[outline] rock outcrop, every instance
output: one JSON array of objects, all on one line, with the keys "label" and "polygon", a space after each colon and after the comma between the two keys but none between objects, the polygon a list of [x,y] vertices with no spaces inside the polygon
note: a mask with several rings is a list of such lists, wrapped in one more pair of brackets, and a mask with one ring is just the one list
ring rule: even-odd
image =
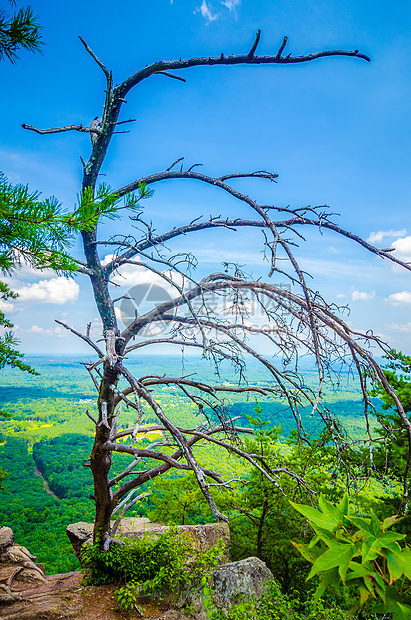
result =
[{"label": "rock outcrop", "polygon": [[0,527],[0,604],[12,603],[20,599],[20,591],[46,583],[44,568],[40,565],[35,563],[36,557],[31,554],[25,547],[15,544],[12,530],[7,527]]},{"label": "rock outcrop", "polygon": [[264,583],[268,580],[273,579],[273,575],[264,562],[256,557],[250,557],[239,561],[226,564],[219,566],[213,571],[210,582],[210,586],[213,591],[213,601],[216,607],[226,610],[237,602],[243,595],[247,600],[253,596],[260,598],[264,591]]},{"label": "rock outcrop", "polygon": [[[36,558],[23,546],[15,544],[12,530],[7,527],[0,527],[0,617],[6,620],[52,620],[77,618],[82,606],[78,603],[76,604],[70,593],[74,589],[78,588],[78,573],[70,573],[66,575],[55,575],[47,579],[42,565],[35,562]],[[77,576],[77,581],[72,579],[73,575]]]},{"label": "rock outcrop", "polygon": [[[73,524],[68,525],[66,529],[66,533],[73,547],[75,556],[81,561],[81,548],[83,544],[91,544],[93,537],[93,533],[94,523],[78,522]],[[123,518],[116,533],[117,536],[132,536],[137,532],[145,532],[164,525],[163,523],[151,523],[148,518]],[[110,523],[114,526],[114,521]]]},{"label": "rock outcrop", "polygon": [[[115,610],[114,585],[96,587],[84,586],[81,582],[82,576],[80,572],[46,576],[43,567],[35,562],[36,558],[25,547],[15,544],[12,529],[0,526],[0,619],[5,620],[96,620],[114,620],[119,616]],[[222,563],[212,572],[210,583],[215,607],[226,610],[243,595],[247,598],[262,595],[265,580],[272,578],[272,574],[261,560],[253,557],[238,562]],[[160,620],[206,620],[206,615],[203,603],[203,589],[200,584],[201,574],[198,579],[176,592],[165,594],[160,607],[156,601],[142,599],[143,619]],[[229,549],[229,529],[225,523],[197,526],[181,526],[181,530],[189,533],[192,538],[194,548],[202,553],[222,538]],[[149,523],[148,520],[127,519],[123,521],[122,535],[142,538],[146,534],[157,536],[169,528],[162,525]],[[85,523],[79,523],[68,527],[72,537],[78,545],[78,554],[84,542],[89,542],[92,536],[92,525]],[[130,616],[137,618],[137,611]],[[187,606],[191,607],[189,616]]]},{"label": "rock outcrop", "polygon": [[[213,571],[210,578],[210,589],[212,593],[212,599],[214,606],[222,610],[226,611],[243,597],[248,600],[253,596],[260,598],[264,591],[264,585],[267,580],[273,579],[273,575],[264,562],[255,556],[238,561],[219,565]],[[182,587],[178,597],[174,602],[174,608],[179,609],[189,606],[195,610],[195,617],[205,618],[203,600],[203,591],[199,578],[198,583],[194,582]]]},{"label": "rock outcrop", "polygon": [[[225,563],[230,561],[229,548],[230,550],[230,534],[228,524],[222,522],[218,523],[211,523],[203,525],[190,525],[178,526],[179,531],[187,532],[190,536],[192,540],[192,545],[195,550],[203,553],[209,549],[221,539],[224,541],[226,550],[223,555],[222,562]],[[170,528],[161,523],[151,523],[147,518],[125,518],[122,521],[116,535],[131,538],[142,538],[146,535],[156,537]],[[82,522],[78,522],[67,527],[66,531],[74,550],[76,556],[81,562],[81,548],[83,544],[88,544],[92,541],[93,529],[93,524]]]}]

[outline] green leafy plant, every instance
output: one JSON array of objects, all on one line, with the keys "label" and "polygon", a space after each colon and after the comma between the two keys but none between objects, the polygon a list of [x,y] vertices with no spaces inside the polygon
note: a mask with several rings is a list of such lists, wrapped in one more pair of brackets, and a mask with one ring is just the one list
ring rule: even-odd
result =
[{"label": "green leafy plant", "polygon": [[254,555],[263,560],[271,570],[284,593],[296,590],[301,601],[310,596],[311,584],[305,584],[305,578],[309,564],[290,543],[291,539],[306,543],[311,536],[311,531],[307,532],[306,520],[290,508],[288,498],[300,503],[309,502],[311,490],[324,493],[329,501],[337,500],[344,491],[344,480],[338,466],[334,448],[330,440],[330,434],[326,429],[316,437],[311,438],[310,445],[301,442],[297,434],[286,437],[282,436],[281,425],[270,428],[268,421],[263,419],[262,408],[257,402],[253,416],[245,416],[254,429],[254,435],[244,440],[248,453],[268,456],[275,460],[276,467],[293,472],[305,480],[307,487],[301,484],[296,484],[294,479],[284,474],[279,474],[278,482],[281,488],[275,486],[258,470],[253,467],[247,475],[247,484],[234,492],[220,492],[223,509],[230,513],[231,551],[234,560]]},{"label": "green leafy plant", "polygon": [[314,537],[308,545],[293,543],[303,556],[313,564],[307,580],[318,575],[320,580],[314,598],[317,602],[330,586],[338,591],[344,586],[354,586],[357,596],[351,611],[351,616],[362,608],[368,609],[373,613],[392,613],[394,620],[405,620],[411,618],[411,606],[404,603],[404,598],[410,590],[411,568],[411,549],[405,542],[406,535],[388,530],[399,521],[395,515],[380,521],[372,510],[369,517],[350,516],[348,495],[346,493],[337,506],[330,503],[321,494],[319,500],[320,511],[306,505],[290,502],[296,510],[308,519],[315,533]]},{"label": "green leafy plant", "polygon": [[156,538],[147,536],[142,539],[126,539],[123,545],[112,545],[108,551],[102,550],[98,544],[87,546],[82,550],[83,565],[87,574],[86,583],[90,585],[98,585],[112,583],[125,584],[114,592],[119,604],[125,610],[131,610],[139,595],[160,595],[166,592],[175,591],[178,585],[200,578],[202,588],[207,588],[209,574],[224,550],[224,541],[220,541],[204,553],[199,553],[193,548],[190,535],[175,528],[171,528]]},{"label": "green leafy plant", "polygon": [[348,612],[336,606],[327,606],[320,601],[308,600],[302,609],[300,607],[300,601],[296,598],[282,594],[280,589],[275,580],[266,581],[264,594],[259,598],[254,596],[250,599],[241,601],[233,606],[226,612],[219,610],[214,610],[210,620],[322,620],[348,620]]},{"label": "green leafy plant", "polygon": [[130,582],[124,586],[117,589],[115,593],[116,600],[120,607],[121,608],[126,611],[131,611],[136,603],[137,599],[137,595],[139,584],[134,582]]},{"label": "green leafy plant", "polygon": [[151,593],[165,589],[171,589],[179,582],[185,580],[187,572],[184,568],[186,560],[192,552],[192,546],[188,535],[175,529],[171,528],[156,538],[147,536],[142,539],[126,539],[123,545],[111,545],[108,551],[101,550],[98,544],[85,547],[82,553],[83,564],[88,574],[87,582],[96,585],[111,583],[139,583],[144,592]]},{"label": "green leafy plant", "polygon": [[200,582],[203,597],[202,599],[206,614],[206,619],[211,619],[216,609],[214,605],[213,598],[214,591],[212,589],[210,585],[211,576],[214,569],[217,567],[219,558],[224,551],[225,545],[222,539],[220,539],[217,544],[210,548],[207,552],[198,555],[196,566],[196,572],[202,574]]}]

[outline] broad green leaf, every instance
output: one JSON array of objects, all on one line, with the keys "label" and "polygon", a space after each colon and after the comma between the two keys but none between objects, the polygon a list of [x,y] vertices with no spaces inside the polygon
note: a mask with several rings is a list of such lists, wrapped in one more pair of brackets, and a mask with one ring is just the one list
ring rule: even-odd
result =
[{"label": "broad green leaf", "polygon": [[385,604],[386,600],[386,586],[384,581],[379,575],[379,582],[375,582],[374,585],[375,590],[378,595]]},{"label": "broad green leaf", "polygon": [[402,555],[404,562],[404,573],[407,578],[411,580],[411,547],[407,547],[402,551]]},{"label": "broad green leaf", "polygon": [[368,589],[364,586],[360,586],[359,588],[360,598],[360,607],[363,607],[366,601],[370,598],[371,594]]},{"label": "broad green leaf", "polygon": [[378,538],[382,532],[381,527],[380,521],[379,520],[372,509],[371,510],[371,522],[370,524],[374,534]]},{"label": "broad green leaf", "polygon": [[320,527],[316,526],[312,526],[320,540],[324,542],[328,547],[331,547],[334,543],[338,542],[336,539],[335,534]]},{"label": "broad green leaf", "polygon": [[349,504],[348,493],[345,493],[338,505],[338,508],[340,515],[341,518],[347,516],[348,514]]},{"label": "broad green leaf", "polygon": [[393,620],[410,620],[411,616],[411,607],[403,603],[397,593],[391,593],[388,595],[385,603],[380,603],[372,607],[371,610],[372,613],[380,614],[384,614],[393,613]]},{"label": "broad green leaf", "polygon": [[290,501],[290,504],[299,512],[304,516],[311,521],[316,525],[326,530],[332,532],[339,526],[340,520],[329,514],[325,515],[321,512],[309,506],[304,505],[295,503]]},{"label": "broad green leaf", "polygon": [[361,564],[360,563],[351,561],[348,567],[352,571],[347,574],[346,579],[347,581],[352,579],[363,578],[369,576],[375,577],[376,573],[374,568],[371,563]]},{"label": "broad green leaf", "polygon": [[395,515],[385,519],[381,524],[381,528],[384,530],[388,529],[393,525],[397,523],[403,519],[397,517],[399,516]]},{"label": "broad green leaf", "polygon": [[293,545],[301,554],[305,559],[313,563],[315,562],[317,558],[321,555],[322,551],[321,549],[312,548],[308,545],[300,543],[295,543],[294,541],[290,541]]},{"label": "broad green leaf", "polygon": [[340,562],[338,567],[338,571],[342,581],[345,586],[346,576],[349,564],[355,552],[355,549],[353,545],[348,546],[344,553],[340,555]]},{"label": "broad green leaf", "polygon": [[390,583],[391,583],[400,577],[404,571],[405,565],[404,558],[402,554],[396,554],[389,552],[391,553],[386,554],[387,566],[389,571],[390,577]]},{"label": "broad green leaf", "polygon": [[336,589],[338,587],[339,583],[338,569],[336,567],[325,572],[320,575],[320,581],[313,598],[314,602],[318,601],[324,593],[330,586]]},{"label": "broad green leaf", "polygon": [[342,564],[342,570],[345,577],[349,563],[352,557],[353,547],[349,545],[341,544],[331,549],[328,550],[316,559],[308,576],[307,579],[308,580],[318,573],[322,573],[336,567],[340,567]]},{"label": "broad green leaf", "polygon": [[364,530],[367,533],[373,536],[375,536],[373,529],[371,525],[371,519],[367,518],[351,516],[348,516],[345,518],[360,529]]},{"label": "broad green leaf", "polygon": [[369,561],[371,561],[377,558],[379,554],[378,551],[381,547],[378,540],[371,537],[363,543],[362,550],[362,562],[363,564]]},{"label": "broad green leaf", "polygon": [[308,546],[311,548],[315,547],[316,544],[321,541],[321,537],[317,534],[311,540]]},{"label": "broad green leaf", "polygon": [[382,550],[386,549],[390,552],[396,554],[401,554],[401,548],[397,542],[397,540],[401,540],[406,536],[393,532],[389,532],[387,533],[382,533],[378,538],[373,538],[370,536],[368,540],[364,542],[362,550],[363,562],[376,559],[378,555],[386,556],[386,553]]},{"label": "broad green leaf", "polygon": [[386,546],[386,544],[390,544],[392,542],[402,540],[406,538],[406,534],[401,534],[394,532],[383,532],[378,538],[381,542],[381,546]]},{"label": "broad green leaf", "polygon": [[369,591],[371,595],[375,598],[374,587],[374,582],[375,584],[373,577],[370,575],[366,575],[363,579],[365,585]]},{"label": "broad green leaf", "polygon": [[319,505],[325,517],[328,518],[335,519],[337,523],[342,521],[342,515],[340,510],[338,506],[336,507],[325,499],[324,495],[320,493],[319,501]]},{"label": "broad green leaf", "polygon": [[410,620],[411,616],[411,606],[406,605],[402,603],[397,602],[393,610],[393,620]]}]

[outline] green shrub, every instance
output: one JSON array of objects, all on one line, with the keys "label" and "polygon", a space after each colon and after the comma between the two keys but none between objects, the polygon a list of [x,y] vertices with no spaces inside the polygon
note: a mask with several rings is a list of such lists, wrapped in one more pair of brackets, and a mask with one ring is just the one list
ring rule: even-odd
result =
[{"label": "green shrub", "polygon": [[290,502],[294,508],[308,519],[316,535],[308,545],[294,543],[298,550],[313,565],[307,580],[318,574],[320,581],[313,600],[318,600],[331,587],[337,592],[350,587],[355,593],[355,601],[351,609],[351,615],[363,608],[373,613],[392,615],[394,620],[406,620],[411,618],[411,606],[406,604],[410,593],[411,565],[411,548],[404,541],[406,535],[387,530],[398,522],[396,515],[380,521],[372,510],[369,517],[350,516],[348,495],[346,493],[337,506],[330,503],[321,495],[319,499],[319,510],[303,505]]},{"label": "green shrub", "polygon": [[108,551],[101,550],[98,544],[83,547],[82,554],[84,569],[87,574],[86,583],[90,585],[101,585],[110,583],[125,584],[115,592],[118,603],[126,610],[131,610],[139,594],[156,595],[169,591],[174,591],[179,584],[186,583],[196,577],[209,574],[224,550],[225,543],[221,540],[205,553],[199,553],[193,549],[190,535],[175,528],[171,528],[156,538],[147,536],[142,539],[125,539],[124,545],[111,545]]},{"label": "green shrub", "polygon": [[84,547],[82,553],[85,568],[88,574],[87,582],[92,585],[98,585],[110,583],[139,583],[144,591],[157,591],[163,589],[171,589],[179,582],[186,578],[187,572],[185,565],[186,560],[193,552],[189,535],[174,529],[170,529],[156,538],[147,536],[141,539],[124,539],[124,545],[112,544],[107,552],[100,549],[98,544]]}]

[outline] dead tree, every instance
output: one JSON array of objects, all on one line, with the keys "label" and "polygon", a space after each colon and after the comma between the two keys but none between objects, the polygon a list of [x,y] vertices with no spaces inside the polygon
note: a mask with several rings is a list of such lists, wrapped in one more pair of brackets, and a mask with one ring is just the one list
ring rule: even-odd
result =
[{"label": "dead tree", "polygon": [[[27,125],[22,127],[43,134],[71,131],[90,132],[92,147],[88,161],[83,161],[82,201],[78,209],[95,218],[95,225],[82,232],[85,262],[78,262],[78,272],[89,277],[103,328],[104,347],[71,326],[65,327],[88,343],[98,357],[87,366],[98,393],[98,419],[94,419],[95,438],[90,460],[94,481],[96,514],[95,535],[107,549],[114,534],[109,528],[112,515],[122,515],[142,497],[137,491],[148,481],[174,468],[193,472],[212,511],[219,519],[227,519],[217,508],[210,491],[211,486],[230,484],[219,474],[200,465],[195,453],[196,443],[209,441],[239,455],[261,471],[274,485],[279,485],[279,477],[285,473],[304,484],[295,474],[258,455],[246,453],[238,439],[238,433],[247,431],[228,416],[222,395],[228,392],[249,392],[268,394],[284,399],[294,417],[299,434],[305,437],[299,408],[307,403],[322,416],[338,446],[343,440],[335,422],[321,402],[322,387],[333,370],[333,361],[350,358],[361,378],[366,416],[371,407],[364,378],[367,374],[379,380],[395,400],[411,444],[411,424],[369,350],[370,341],[384,347],[375,336],[354,331],[337,316],[335,309],[309,287],[304,273],[293,254],[293,245],[302,240],[304,228],[324,228],[346,237],[378,256],[399,263],[389,249],[379,249],[335,224],[325,207],[296,209],[262,205],[235,188],[235,178],[275,180],[277,174],[265,171],[224,174],[218,177],[207,176],[191,167],[184,168],[180,158],[163,171],[137,179],[111,192],[96,183],[113,135],[121,123],[130,123],[134,119],[118,120],[128,92],[153,75],[162,75],[185,82],[175,71],[197,66],[279,64],[303,63],[330,56],[346,56],[369,61],[368,57],[358,51],[324,51],[296,57],[283,55],[286,37],[275,55],[256,56],[260,35],[259,31],[248,54],[155,62],[137,71],[115,87],[112,74],[85,42],[80,40],[106,76],[106,91],[102,114],[87,127],[73,124],[58,128],[40,129]],[[138,210],[139,201],[147,195],[147,188],[169,179],[188,179],[213,186],[249,207],[250,219],[230,219],[219,216],[196,220],[160,233],[155,231]],[[192,275],[193,255],[174,255],[164,251],[176,239],[209,229],[237,230],[260,228],[269,269],[267,282],[251,280],[235,266],[197,281]],[[157,343],[196,348],[217,361],[228,358],[240,371],[239,385],[209,384],[196,377],[151,375],[137,378],[127,369],[127,357]],[[174,296],[150,311],[136,317],[121,331],[116,315],[110,279],[122,267],[129,264],[142,266],[161,277],[175,292]],[[161,385],[174,385],[206,416],[202,424],[191,429],[177,426],[153,395],[152,388]],[[136,234],[97,240],[98,219],[106,213],[116,213],[123,208],[130,208]],[[287,363],[298,358],[303,349],[314,356],[318,373],[318,390],[309,389]],[[243,359],[248,356],[258,360],[270,374],[272,382],[268,387],[251,386],[243,381]],[[110,470],[113,450],[129,454],[132,462],[122,473],[110,480]],[[162,431],[163,440],[144,448],[134,445],[137,433],[153,431]],[[250,323],[247,310],[251,303],[260,306],[266,314],[268,329]],[[119,430],[117,424],[122,406],[134,409],[136,422],[131,429]],[[210,296],[219,303],[228,302],[233,310],[229,317],[210,311]],[[139,338],[144,329],[159,322],[167,326],[161,335],[143,339]],[[259,353],[257,337],[265,337],[271,345],[270,359]],[[269,283],[273,273],[287,279],[294,291]],[[99,257],[99,247],[111,248],[113,257],[107,265]],[[157,420],[155,425],[143,426],[145,409],[152,410]],[[152,459],[158,464],[145,470],[146,459]],[[406,471],[404,477],[405,504],[408,493]],[[130,438],[130,444],[118,442],[126,436]],[[285,363],[276,364],[272,359],[282,359]]]}]

